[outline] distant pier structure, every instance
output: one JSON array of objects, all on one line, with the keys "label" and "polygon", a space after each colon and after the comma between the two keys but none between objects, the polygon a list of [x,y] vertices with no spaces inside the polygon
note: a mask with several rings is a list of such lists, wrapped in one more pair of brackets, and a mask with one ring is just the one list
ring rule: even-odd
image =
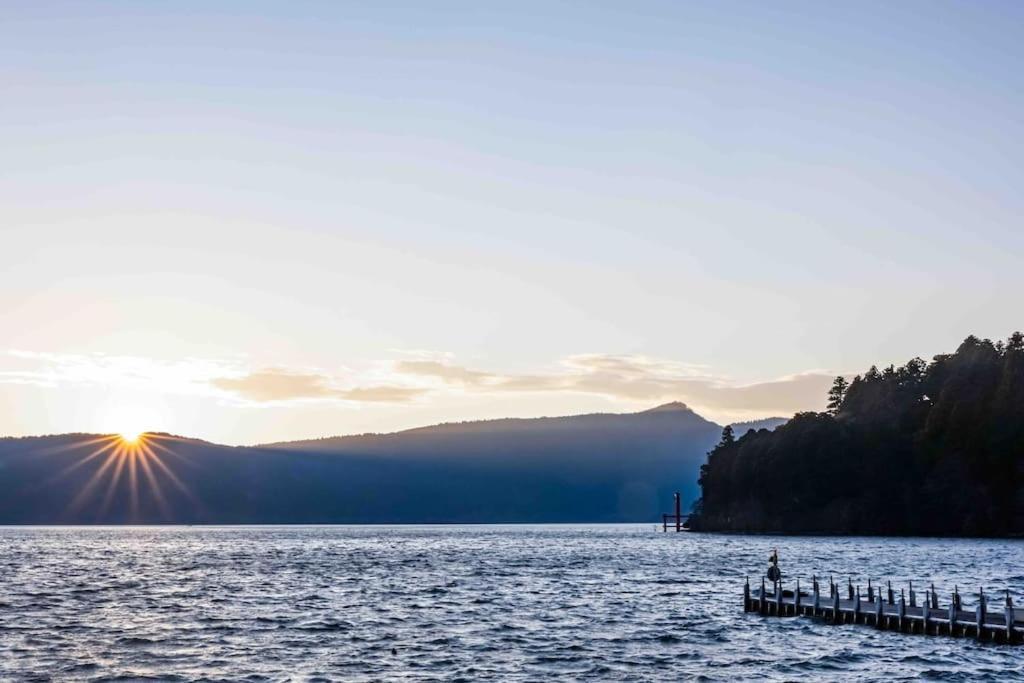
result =
[{"label": "distant pier structure", "polygon": [[972,637],[982,641],[1015,644],[1024,643],[1024,610],[1015,608],[1008,590],[1004,597],[991,602],[981,587],[976,595],[972,609],[965,606],[957,586],[952,592],[948,604],[941,607],[934,585],[924,591],[923,598],[919,600],[912,583],[906,593],[901,587],[897,595],[889,581],[885,587],[873,586],[869,578],[865,592],[849,578],[845,587],[840,587],[829,578],[827,594],[821,590],[817,577],[812,578],[810,592],[801,591],[799,579],[791,589],[784,589],[781,580],[767,585],[763,577],[760,588],[751,589],[749,576],[744,585],[744,610],[767,616],[804,616],[813,617],[835,624],[866,624],[882,630],[931,635],[945,635],[957,637]]},{"label": "distant pier structure", "polygon": [[674,493],[674,514],[666,513],[663,514],[663,532],[669,532],[670,525],[674,525],[674,532],[680,532],[685,530],[683,524],[684,520],[688,518],[683,516],[681,512],[681,496],[678,491]]}]

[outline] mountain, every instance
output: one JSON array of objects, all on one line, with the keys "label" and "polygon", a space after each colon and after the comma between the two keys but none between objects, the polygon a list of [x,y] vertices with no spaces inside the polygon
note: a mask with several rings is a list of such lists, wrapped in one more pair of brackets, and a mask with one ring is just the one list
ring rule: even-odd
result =
[{"label": "mountain", "polygon": [[917,357],[901,367],[871,368],[848,385],[839,377],[829,394],[831,413],[801,413],[773,431],[749,432],[734,441],[724,437],[701,470],[702,498],[689,525],[695,530],[794,533],[973,536],[1024,536],[1024,335],[1015,332],[1005,343],[969,336],[954,353],[935,356],[929,364]]},{"label": "mountain", "polygon": [[672,491],[681,490],[685,501],[695,500],[698,467],[722,431],[720,426],[697,415],[683,404],[673,403],[643,412],[449,423],[388,434],[371,434],[241,447],[229,447],[166,434],[148,434],[134,447],[109,436],[80,434],[0,440],[0,523],[373,523],[600,522],[656,520],[670,508]]}]

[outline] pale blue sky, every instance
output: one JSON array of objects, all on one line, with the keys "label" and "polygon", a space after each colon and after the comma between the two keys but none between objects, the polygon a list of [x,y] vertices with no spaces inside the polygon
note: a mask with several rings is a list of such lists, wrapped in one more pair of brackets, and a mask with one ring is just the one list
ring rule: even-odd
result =
[{"label": "pale blue sky", "polygon": [[820,385],[827,375],[950,350],[968,333],[1002,338],[1021,326],[1024,117],[1024,4],[1010,2],[790,3],[398,3],[9,2],[0,13],[0,305],[5,335],[0,356],[0,433],[119,429],[122,422],[236,443],[411,426],[434,420],[636,409],[675,397],[720,420],[821,408]]}]

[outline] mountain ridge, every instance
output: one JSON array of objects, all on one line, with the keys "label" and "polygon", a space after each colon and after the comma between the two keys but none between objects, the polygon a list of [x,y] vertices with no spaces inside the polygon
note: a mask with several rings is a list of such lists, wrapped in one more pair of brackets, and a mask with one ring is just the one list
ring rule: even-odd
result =
[{"label": "mountain ridge", "polygon": [[[391,432],[368,432],[359,434],[335,435],[306,439],[261,443],[254,445],[253,448],[291,448],[314,444],[378,437],[393,437],[451,431],[468,430],[475,431],[489,427],[510,426],[519,426],[529,424],[550,424],[606,418],[618,418],[632,416],[669,414],[673,415],[688,414],[711,424],[715,423],[701,416],[681,402],[671,402],[649,409],[627,413],[601,412],[584,413],[556,416],[516,417],[491,418],[478,420],[450,421],[408,428]],[[771,420],[777,418],[765,418]]]},{"label": "mountain ridge", "polygon": [[358,435],[254,446],[231,446],[163,433],[145,433],[137,446],[111,435],[58,435],[0,440],[0,524],[130,524],[453,523],[563,523],[651,521],[670,507],[672,491],[680,490],[688,503],[697,498],[697,474],[705,455],[721,435],[722,427],[686,408],[671,406],[665,410],[445,423],[380,435]]}]

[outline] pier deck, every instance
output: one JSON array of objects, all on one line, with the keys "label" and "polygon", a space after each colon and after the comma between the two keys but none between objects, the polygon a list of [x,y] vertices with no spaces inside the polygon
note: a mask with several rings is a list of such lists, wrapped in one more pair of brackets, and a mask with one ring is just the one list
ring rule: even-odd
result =
[{"label": "pier deck", "polygon": [[1004,604],[994,607],[980,590],[973,608],[964,607],[958,592],[954,592],[948,605],[940,607],[933,591],[925,591],[922,603],[917,605],[917,596],[911,588],[911,604],[907,604],[902,589],[897,595],[891,590],[869,588],[869,595],[862,596],[859,585],[856,589],[849,583],[845,592],[830,580],[827,593],[821,593],[816,579],[811,592],[783,589],[780,583],[751,590],[748,579],[744,587],[744,610],[768,616],[805,616],[823,619],[836,624],[852,623],[867,624],[880,629],[910,633],[967,637],[994,642],[1019,644],[1024,642],[1024,609],[1016,609],[1007,594]]}]

